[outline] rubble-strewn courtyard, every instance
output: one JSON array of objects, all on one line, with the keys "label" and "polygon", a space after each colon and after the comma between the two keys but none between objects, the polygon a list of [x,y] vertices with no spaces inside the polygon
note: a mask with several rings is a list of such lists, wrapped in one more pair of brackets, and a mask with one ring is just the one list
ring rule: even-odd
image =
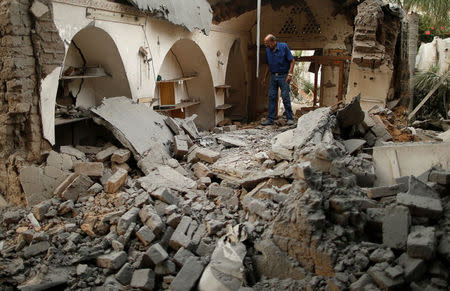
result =
[{"label": "rubble-strewn courtyard", "polygon": [[49,151],[45,164],[22,169],[20,179],[31,208],[18,207],[2,209],[1,266],[0,273],[4,288],[16,286],[21,290],[76,289],[120,290],[134,288],[145,290],[300,290],[399,290],[404,288],[446,291],[449,277],[448,266],[450,259],[450,172],[435,167],[419,176],[399,177],[393,186],[375,186],[374,158],[365,143],[380,143],[391,140],[392,136],[378,120],[394,114],[387,109],[375,110],[376,114],[364,114],[356,97],[350,104],[339,108],[321,108],[302,116],[295,127],[284,126],[285,120],[279,119],[277,125],[266,128],[254,125],[226,125],[211,132],[199,132],[189,120],[166,118],[164,124],[159,124],[161,132],[171,129],[173,136],[169,155],[161,144],[159,159],[152,159],[152,165],[138,162],[146,159],[133,150],[131,141],[100,146],[61,147],[60,152]]}]

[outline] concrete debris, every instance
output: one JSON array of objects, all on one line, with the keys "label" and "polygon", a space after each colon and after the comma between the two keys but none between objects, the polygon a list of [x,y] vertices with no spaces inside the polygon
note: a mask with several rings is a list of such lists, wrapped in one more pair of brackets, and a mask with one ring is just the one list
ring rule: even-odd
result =
[{"label": "concrete debris", "polygon": [[[448,234],[450,203],[448,169],[432,166],[420,177],[396,175],[396,184],[378,184],[375,159],[364,145],[373,146],[364,136],[370,133],[378,144],[386,137],[376,137],[377,126],[384,126],[386,120],[377,118],[375,113],[389,115],[386,110],[376,109],[361,116],[357,98],[338,112],[351,111],[355,116],[338,115],[330,108],[321,108],[302,116],[294,129],[227,126],[210,133],[199,133],[193,122],[194,116],[185,120],[162,117],[122,98],[110,98],[96,110],[119,141],[95,146],[62,147],[61,152],[51,151],[43,166],[22,166],[20,182],[30,201],[27,209],[11,206],[0,210],[1,221],[0,250],[4,268],[0,268],[0,280],[8,287],[38,288],[55,286],[70,289],[213,290],[388,290],[410,288],[444,288],[450,278],[446,268],[450,261],[450,241]],[[138,113],[131,121],[149,125],[141,130],[126,120],[134,108]],[[61,276],[49,277],[49,271],[62,267]],[[120,104],[127,113],[122,115]]]},{"label": "concrete debris", "polygon": [[364,121],[365,117],[365,114],[361,108],[360,103],[361,99],[361,95],[358,95],[352,99],[352,101],[343,108],[337,111],[336,117],[339,125],[342,128],[346,128],[350,126],[359,124]]}]

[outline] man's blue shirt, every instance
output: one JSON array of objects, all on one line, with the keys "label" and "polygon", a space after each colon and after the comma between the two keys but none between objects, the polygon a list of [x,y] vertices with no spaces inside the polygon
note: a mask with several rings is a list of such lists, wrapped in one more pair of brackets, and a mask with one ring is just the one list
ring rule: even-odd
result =
[{"label": "man's blue shirt", "polygon": [[272,51],[268,46],[266,49],[266,59],[269,66],[269,71],[272,73],[287,73],[290,68],[290,64],[293,58],[292,54],[287,44],[281,42],[277,42],[276,50]]}]

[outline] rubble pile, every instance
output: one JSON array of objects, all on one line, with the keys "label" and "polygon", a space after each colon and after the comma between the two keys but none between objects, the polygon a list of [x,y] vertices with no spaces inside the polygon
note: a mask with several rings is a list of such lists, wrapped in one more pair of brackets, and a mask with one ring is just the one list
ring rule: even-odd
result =
[{"label": "rubble pile", "polygon": [[159,127],[167,126],[173,133],[170,155],[163,150],[138,153],[123,134],[120,140],[124,147],[108,144],[102,147],[62,146],[59,152],[50,152],[44,165],[23,167],[20,179],[30,208],[5,208],[1,213],[0,250],[2,254],[0,273],[1,285],[28,290],[57,289],[144,290],[282,290],[320,289],[381,290],[408,289],[447,290],[449,281],[450,245],[450,172],[434,167],[419,177],[400,177],[393,186],[375,186],[376,179],[372,155],[362,147],[393,139],[377,116],[390,115],[387,111],[365,115],[356,97],[352,103],[336,111],[330,108],[318,109],[300,117],[296,127],[259,127],[238,129],[236,125],[226,125],[208,133],[198,131],[194,123],[195,116],[184,120],[166,117]]}]

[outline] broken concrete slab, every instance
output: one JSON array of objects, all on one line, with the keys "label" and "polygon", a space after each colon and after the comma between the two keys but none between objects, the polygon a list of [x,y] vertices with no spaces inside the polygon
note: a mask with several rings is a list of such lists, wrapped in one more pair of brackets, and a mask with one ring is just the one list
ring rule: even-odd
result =
[{"label": "broken concrete slab", "polygon": [[48,155],[46,163],[47,163],[47,166],[52,166],[61,170],[66,171],[73,169],[73,158],[69,155],[65,154],[61,154],[54,151],[50,151],[49,155]]},{"label": "broken concrete slab", "polygon": [[157,1],[149,0],[128,0],[129,3],[142,11],[166,20],[176,25],[182,26],[192,32],[196,29],[202,31],[205,35],[209,34],[213,16],[210,4],[204,0],[196,0],[189,4],[185,3],[179,6],[179,2],[171,0],[165,2],[163,6]]},{"label": "broken concrete slab", "polygon": [[[166,152],[169,153],[169,146],[173,138],[171,131],[165,124],[163,117],[143,104],[134,103],[131,99],[124,97],[116,97],[112,98],[103,99],[102,104],[96,108],[91,109],[91,111],[101,117],[103,120],[95,120],[110,129],[119,141],[136,155],[142,156],[156,144],[164,145]],[[142,138],[144,136],[147,138]]]},{"label": "broken concrete slab", "polygon": [[53,197],[53,193],[58,186],[66,179],[69,174],[61,170],[51,166],[47,166],[43,168],[34,166],[28,166],[20,169],[19,180],[25,193],[26,202],[29,207],[33,206],[45,200],[49,199]]},{"label": "broken concrete slab", "polygon": [[70,200],[77,201],[79,196],[87,191],[94,183],[88,176],[84,175],[77,175],[74,180],[62,191],[61,196],[64,200]]},{"label": "broken concrete slab", "polygon": [[366,141],[361,139],[352,139],[348,140],[342,141],[346,149],[350,155],[357,151],[360,151],[362,148],[365,143],[366,145]]},{"label": "broken concrete slab", "polygon": [[407,253],[405,251],[398,259],[398,263],[403,266],[406,281],[409,282],[413,281],[420,280],[423,275],[425,274],[427,267],[426,268],[426,263],[423,259],[413,258],[409,257]]},{"label": "broken concrete slab", "polygon": [[425,196],[413,195],[406,193],[398,193],[396,199],[397,197],[397,203],[401,205],[407,206],[410,210],[411,214],[415,216],[428,217],[436,219],[440,217],[443,213],[443,209],[441,199],[437,199]]},{"label": "broken concrete slab", "polygon": [[396,206],[394,207],[389,207],[385,209],[385,215],[383,221],[383,244],[391,248],[395,249],[399,249],[406,250],[408,234],[409,234],[409,228],[411,224],[411,217],[408,208],[403,206]]},{"label": "broken concrete slab", "polygon": [[162,187],[162,188],[166,187],[175,190],[179,190],[180,192],[184,192],[188,189],[192,189],[196,188],[196,183],[191,179],[184,176],[175,170],[170,167],[166,166],[158,166],[157,169],[151,172],[146,176],[139,179],[138,180],[145,189],[154,189]]},{"label": "broken concrete slab", "polygon": [[64,287],[69,279],[70,272],[72,271],[72,268],[59,268],[49,267],[48,271],[44,275],[41,271],[27,281],[16,287],[19,290],[29,291],[32,290],[56,290],[64,288]]},{"label": "broken concrete slab", "polygon": [[60,153],[69,155],[74,157],[80,160],[84,160],[86,157],[85,153],[84,153],[77,149],[71,146],[61,146],[60,149]]},{"label": "broken concrete slab", "polygon": [[181,127],[179,123],[176,119],[169,117],[165,117],[164,120],[167,126],[171,129],[175,136],[178,135],[182,135],[184,134],[184,130]]},{"label": "broken concrete slab", "polygon": [[226,147],[243,147],[247,146],[247,143],[244,141],[240,139],[225,135],[223,136],[221,136],[217,137],[218,142],[222,144]]},{"label": "broken concrete slab", "polygon": [[188,142],[180,138],[180,136],[175,136],[174,139],[174,146],[173,150],[174,154],[174,157],[178,158],[182,158],[188,153],[189,149]]},{"label": "broken concrete slab", "polygon": [[395,179],[404,176],[418,176],[427,171],[434,166],[440,164],[444,170],[450,170],[450,143],[407,143],[403,144],[396,144],[387,146],[373,147],[373,159],[375,167],[375,172],[377,179],[376,186],[388,186],[396,183]]}]

